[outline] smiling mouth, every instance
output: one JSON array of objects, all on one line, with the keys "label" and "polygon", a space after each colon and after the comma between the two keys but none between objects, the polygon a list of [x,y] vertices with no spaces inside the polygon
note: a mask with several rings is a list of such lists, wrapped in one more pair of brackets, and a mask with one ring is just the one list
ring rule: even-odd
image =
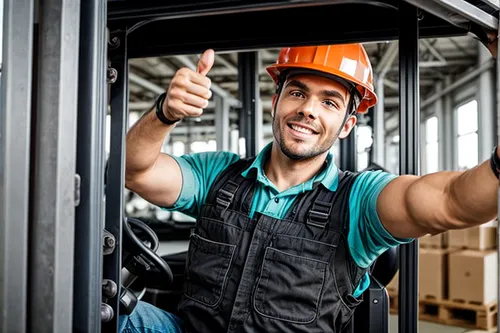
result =
[{"label": "smiling mouth", "polygon": [[318,134],[319,133],[308,128],[303,127],[295,124],[287,124],[287,126],[291,129],[295,131],[303,134],[308,135]]}]

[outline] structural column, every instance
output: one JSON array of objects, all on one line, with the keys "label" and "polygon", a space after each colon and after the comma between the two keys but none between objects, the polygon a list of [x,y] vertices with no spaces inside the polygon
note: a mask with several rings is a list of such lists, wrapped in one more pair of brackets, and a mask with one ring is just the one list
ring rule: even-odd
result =
[{"label": "structural column", "polygon": [[385,159],[385,124],[384,113],[385,115],[384,86],[383,77],[377,75],[375,84],[376,88],[375,92],[376,92],[378,99],[377,105],[375,106],[373,116],[374,117],[373,122],[374,123],[373,134],[374,139],[372,147],[373,153],[373,161],[379,165],[383,167]]},{"label": "structural column", "polygon": [[217,151],[227,151],[229,148],[229,109],[230,109],[228,101],[223,97],[214,94],[215,106],[215,119],[216,137],[216,141]]},{"label": "structural column", "polygon": [[[400,174],[420,175],[420,150],[419,144],[420,137],[419,72],[418,68],[419,46],[418,9],[403,1],[399,9],[400,25],[399,47],[400,95]],[[399,300],[399,332],[410,333],[416,333],[418,328],[418,238],[409,244],[401,245],[400,249]]]},{"label": "structural column", "polygon": [[[481,72],[478,77],[478,87],[477,91],[478,97],[478,158],[479,161],[487,160],[490,156],[492,148],[495,144],[496,136],[496,130],[495,126],[496,122],[495,107],[495,84],[493,68],[489,68]],[[491,61],[491,55],[487,49],[482,44],[478,42],[478,58],[479,64],[489,61]]]},{"label": "structural column", "polygon": [[[438,170],[444,170],[446,165],[446,141],[449,140],[445,137],[446,135],[446,127],[449,127],[451,123],[446,123],[445,120],[446,110],[444,109],[443,100],[444,99],[440,98],[435,101],[433,106],[435,111],[434,113],[438,120]],[[443,82],[438,82],[436,85],[436,89],[439,93],[443,88]],[[424,138],[424,142],[426,142],[426,138]]]},{"label": "structural column", "polygon": [[374,152],[373,157],[373,161],[381,166],[385,166],[385,139],[386,135],[385,130],[385,90],[384,92],[386,76],[394,62],[398,54],[398,41],[393,41],[389,46],[382,57],[375,70],[375,91],[378,97],[378,101],[375,107],[374,118],[374,137],[373,150]]},{"label": "structural column", "polygon": [[[457,154],[455,141],[456,135],[455,122],[454,122],[452,97],[449,92],[441,97],[443,104],[444,115],[443,124],[448,124],[444,130],[444,148],[443,152],[445,164],[444,166],[444,170],[452,170],[456,169],[457,162],[456,158]],[[451,77],[447,76],[445,79],[445,88],[451,85],[452,81]]]}]

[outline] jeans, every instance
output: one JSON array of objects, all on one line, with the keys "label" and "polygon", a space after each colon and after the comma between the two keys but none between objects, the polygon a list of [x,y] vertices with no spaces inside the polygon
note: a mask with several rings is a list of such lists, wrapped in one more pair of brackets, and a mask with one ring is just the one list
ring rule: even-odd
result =
[{"label": "jeans", "polygon": [[141,301],[139,301],[133,311],[130,315],[120,315],[119,320],[119,333],[183,333],[183,323],[178,317],[170,313],[160,309],[148,303]]}]

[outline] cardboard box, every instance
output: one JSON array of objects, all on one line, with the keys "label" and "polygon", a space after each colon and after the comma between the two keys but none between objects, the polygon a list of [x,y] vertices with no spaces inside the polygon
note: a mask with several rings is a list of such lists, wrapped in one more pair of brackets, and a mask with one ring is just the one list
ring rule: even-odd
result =
[{"label": "cardboard box", "polygon": [[431,298],[439,300],[447,299],[448,261],[448,255],[450,250],[446,249],[442,249],[420,248],[419,255],[419,298]]},{"label": "cardboard box", "polygon": [[449,254],[449,299],[464,301],[468,303],[487,304],[497,300],[497,293],[498,289],[497,280],[497,272],[498,264],[496,251],[487,251],[463,250]]},{"label": "cardboard box", "polygon": [[457,230],[449,230],[448,233],[448,246],[449,248],[458,249],[466,248],[468,243],[467,238],[467,230],[465,229],[459,229]]},{"label": "cardboard box", "polygon": [[496,235],[496,227],[492,226],[484,226],[467,229],[467,248],[469,249],[482,250],[495,249],[497,244]]},{"label": "cardboard box", "polygon": [[448,230],[448,244],[449,248],[460,249],[464,249],[485,250],[492,249],[496,248],[497,244],[496,239],[496,227],[490,224],[475,227],[466,229],[452,230]]},{"label": "cardboard box", "polygon": [[395,294],[393,295],[398,294],[399,286],[399,269],[395,274],[392,280],[387,284],[386,288],[389,292],[390,293]]},{"label": "cardboard box", "polygon": [[448,246],[448,232],[444,232],[436,235],[427,235],[420,238],[419,239],[419,243],[422,247],[441,248],[447,248]]}]

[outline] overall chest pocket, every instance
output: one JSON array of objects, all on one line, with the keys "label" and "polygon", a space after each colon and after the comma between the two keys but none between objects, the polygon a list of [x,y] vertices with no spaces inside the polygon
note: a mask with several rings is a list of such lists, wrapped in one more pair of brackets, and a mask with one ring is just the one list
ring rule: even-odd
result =
[{"label": "overall chest pocket", "polygon": [[228,279],[228,273],[233,259],[236,246],[234,245],[217,242],[204,238],[196,234],[191,234],[190,247],[187,260],[186,271],[185,295],[189,298],[211,307],[216,306],[220,301]]},{"label": "overall chest pocket", "polygon": [[273,319],[299,324],[307,324],[312,322],[316,319],[327,274],[329,264],[326,260],[334,246],[299,238],[282,237],[279,239],[275,239],[271,245],[266,248],[261,269],[253,299],[254,310],[261,315]]}]

